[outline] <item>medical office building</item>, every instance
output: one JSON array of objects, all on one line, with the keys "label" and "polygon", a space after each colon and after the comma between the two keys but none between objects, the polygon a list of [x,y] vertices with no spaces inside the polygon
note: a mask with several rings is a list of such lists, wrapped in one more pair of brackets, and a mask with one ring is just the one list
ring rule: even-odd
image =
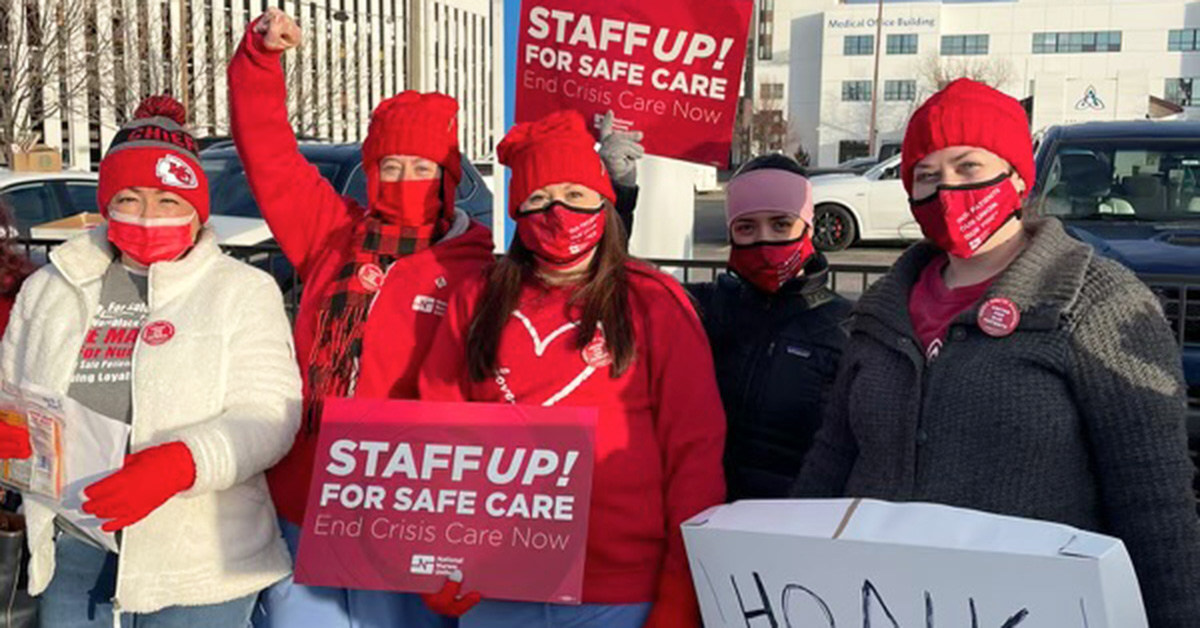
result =
[{"label": "medical office building", "polygon": [[[1023,101],[1030,115],[1034,131],[1056,124],[1097,120],[1185,117],[1200,103],[1200,93],[1193,98],[1193,82],[1200,83],[1200,2],[1169,0],[957,0],[912,2],[885,0],[881,36],[877,36],[876,0],[757,0],[747,87],[758,110],[775,108],[785,120],[771,148],[793,153],[802,147],[814,165],[826,166],[866,154],[872,95],[879,91],[878,144],[897,142],[912,111],[947,81],[964,74],[984,81]],[[878,85],[873,79],[876,50],[881,54]]]}]

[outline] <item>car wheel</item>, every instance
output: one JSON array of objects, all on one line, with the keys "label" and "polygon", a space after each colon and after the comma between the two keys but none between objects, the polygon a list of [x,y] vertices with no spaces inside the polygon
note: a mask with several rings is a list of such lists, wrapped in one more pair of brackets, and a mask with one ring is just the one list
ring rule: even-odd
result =
[{"label": "car wheel", "polygon": [[823,252],[835,252],[844,250],[855,242],[857,235],[857,227],[853,217],[848,210],[839,205],[826,204],[815,207],[814,226],[814,243],[817,249]]}]

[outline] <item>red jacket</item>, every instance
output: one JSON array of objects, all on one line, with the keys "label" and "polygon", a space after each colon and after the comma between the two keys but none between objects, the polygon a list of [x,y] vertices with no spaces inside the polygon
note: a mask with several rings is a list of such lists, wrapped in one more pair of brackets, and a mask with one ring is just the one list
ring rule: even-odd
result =
[{"label": "red jacket", "polygon": [[701,323],[679,285],[670,277],[633,263],[629,273],[636,356],[632,366],[620,378],[611,378],[607,367],[592,371],[575,343],[579,312],[567,313],[570,290],[549,288],[535,281],[523,287],[518,307],[503,333],[499,350],[497,378],[471,383],[465,364],[465,337],[484,280],[469,281],[452,298],[446,324],[442,325],[421,373],[421,399],[449,401],[511,402],[519,404],[599,407],[596,460],[583,591],[583,603],[616,604],[655,602],[648,626],[683,628],[699,626],[698,609],[683,547],[680,523],[725,499],[722,465],[725,423],[710,350]]},{"label": "red jacket", "polygon": [[[227,70],[233,134],[251,189],[277,242],[295,267],[304,288],[295,326],[296,352],[309,394],[308,369],[318,314],[337,274],[355,253],[352,238],[356,222],[363,219],[367,211],[351,199],[342,197],[299,152],[287,115],[285,81],[278,54],[261,48],[261,36],[249,30]],[[424,251],[402,258],[391,267],[365,324],[359,374],[354,394],[358,397],[416,398],[418,369],[442,320],[451,290],[467,277],[475,277],[493,260],[491,231],[460,214],[451,235]],[[278,513],[295,524],[302,522],[318,435],[301,430],[290,453],[267,474]]]}]

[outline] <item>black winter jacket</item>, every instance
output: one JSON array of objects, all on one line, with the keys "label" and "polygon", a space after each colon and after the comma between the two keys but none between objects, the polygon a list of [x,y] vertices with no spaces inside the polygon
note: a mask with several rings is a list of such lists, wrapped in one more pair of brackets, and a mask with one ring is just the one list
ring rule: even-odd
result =
[{"label": "black winter jacket", "polygon": [[822,419],[822,404],[832,384],[847,336],[841,327],[851,309],[850,303],[827,288],[828,262],[819,253],[806,267],[804,276],[785,285],[778,294],[767,294],[732,273],[720,276],[715,282],[685,285],[696,301],[712,346],[719,386],[728,421],[725,467],[730,500],[787,497]]}]

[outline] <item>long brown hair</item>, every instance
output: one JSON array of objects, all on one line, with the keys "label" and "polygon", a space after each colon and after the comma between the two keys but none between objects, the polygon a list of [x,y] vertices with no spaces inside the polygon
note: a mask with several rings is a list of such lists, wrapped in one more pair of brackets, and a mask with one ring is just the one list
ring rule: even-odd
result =
[{"label": "long brown hair", "polygon": [[[609,371],[612,377],[619,377],[629,368],[635,356],[634,337],[629,308],[626,239],[623,226],[610,202],[605,201],[605,232],[597,246],[596,253],[588,268],[588,277],[583,286],[571,297],[571,306],[581,306],[582,320],[577,332],[576,345],[581,351],[591,342],[598,324],[602,327],[607,349],[613,360]],[[496,371],[500,339],[512,313],[517,307],[522,283],[533,277],[537,263],[532,252],[522,244],[519,237],[514,237],[507,253],[488,271],[486,285],[480,295],[467,337],[467,363],[472,381],[484,381]]]}]

